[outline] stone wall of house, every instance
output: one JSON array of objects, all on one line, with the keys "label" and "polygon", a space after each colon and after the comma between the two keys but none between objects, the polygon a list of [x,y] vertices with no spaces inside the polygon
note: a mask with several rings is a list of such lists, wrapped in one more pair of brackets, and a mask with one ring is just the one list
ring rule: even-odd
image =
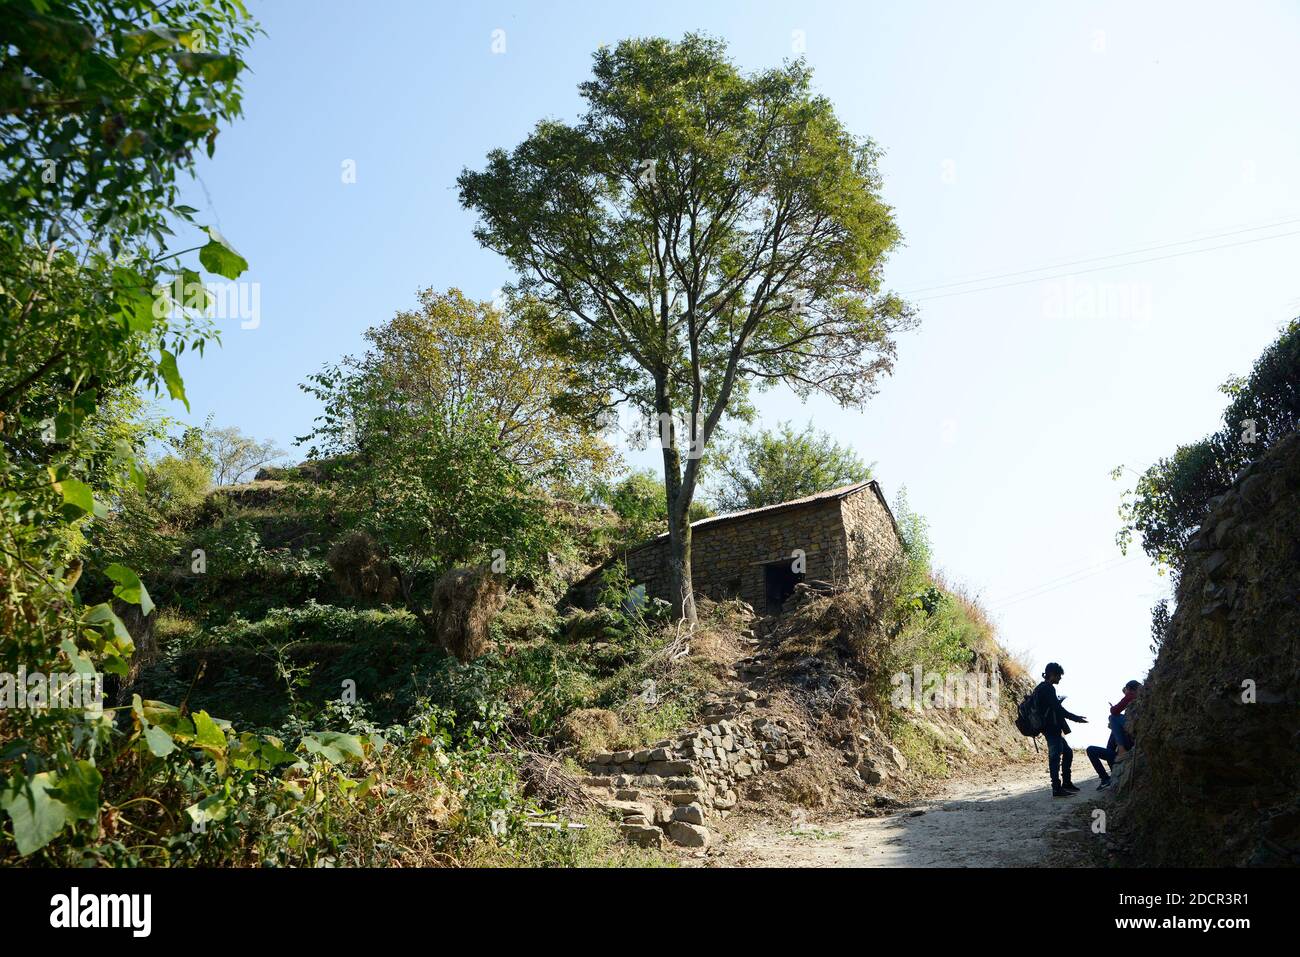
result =
[{"label": "stone wall of house", "polygon": [[[794,560],[793,552],[798,548],[805,554],[805,579],[831,579],[844,568],[847,542],[838,501],[828,500],[733,520],[705,524],[692,530],[692,580],[697,593],[716,599],[739,597],[761,612],[766,605],[765,563]],[[666,599],[669,592],[668,543],[666,538],[627,555],[628,577],[645,586],[649,595]]]},{"label": "stone wall of house", "polygon": [[891,515],[880,497],[870,487],[838,500],[844,528],[848,530],[848,558],[850,566],[856,569],[880,570],[902,555],[902,546]]},{"label": "stone wall of house", "polygon": [[[889,514],[872,487],[866,487],[842,498],[821,500],[722,521],[705,522],[692,528],[692,558],[693,584],[697,593],[714,599],[741,598],[762,613],[766,610],[765,564],[777,562],[794,562],[796,548],[804,553],[804,580],[842,580],[850,563],[866,563],[875,568],[902,549]],[[645,585],[649,597],[669,597],[668,542],[665,537],[625,554],[628,575],[633,582]],[[594,602],[598,583],[577,590],[575,598],[585,605]]]}]

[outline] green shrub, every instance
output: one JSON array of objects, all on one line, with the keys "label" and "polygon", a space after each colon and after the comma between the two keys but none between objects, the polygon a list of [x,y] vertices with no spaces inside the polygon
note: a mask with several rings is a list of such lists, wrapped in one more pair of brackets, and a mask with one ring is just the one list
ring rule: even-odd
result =
[{"label": "green shrub", "polygon": [[180,457],[168,455],[145,467],[146,497],[165,521],[178,524],[188,524],[203,503],[211,484],[211,468],[209,462],[201,458]]},{"label": "green shrub", "polygon": [[[1126,494],[1119,510],[1123,525],[1116,538],[1122,550],[1127,550],[1135,533],[1141,536],[1143,549],[1154,561],[1178,567],[1188,542],[1212,507],[1213,498],[1226,492],[1241,470],[1264,454],[1279,438],[1300,427],[1300,320],[1293,320],[1275,342],[1258,358],[1249,377],[1230,380],[1220,390],[1232,398],[1223,415],[1223,428],[1203,440],[1178,447],[1171,456],[1160,459],[1139,476],[1136,486]],[[1117,479],[1124,471],[1122,466],[1112,473]]]},{"label": "green shrub", "polygon": [[264,647],[295,642],[356,642],[366,639],[390,640],[414,642],[420,640],[421,631],[415,617],[404,610],[391,611],[361,610],[318,604],[312,599],[299,606],[272,609],[259,620],[252,622],[236,618],[225,624],[211,628],[209,634],[214,643]]}]

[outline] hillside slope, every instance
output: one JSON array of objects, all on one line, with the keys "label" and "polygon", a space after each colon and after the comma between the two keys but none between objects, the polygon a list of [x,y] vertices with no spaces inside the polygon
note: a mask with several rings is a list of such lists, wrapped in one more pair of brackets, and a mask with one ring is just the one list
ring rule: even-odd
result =
[{"label": "hillside slope", "polygon": [[1178,587],[1176,612],[1153,669],[1134,725],[1139,745],[1130,783],[1123,796],[1117,827],[1138,863],[1150,865],[1294,865],[1300,862],[1300,616],[1300,434],[1290,434],[1239,476],[1228,493],[1218,499],[1194,541]]}]

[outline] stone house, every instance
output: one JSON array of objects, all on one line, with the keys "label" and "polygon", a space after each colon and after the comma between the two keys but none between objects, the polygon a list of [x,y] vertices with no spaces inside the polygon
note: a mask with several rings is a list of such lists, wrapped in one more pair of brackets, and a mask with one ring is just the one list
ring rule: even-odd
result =
[{"label": "stone house", "polygon": [[[833,582],[844,579],[850,569],[876,570],[901,553],[902,545],[897,525],[877,482],[865,481],[775,505],[703,519],[692,523],[692,577],[695,593],[717,600],[741,598],[761,614],[777,613],[800,581]],[[665,533],[610,560],[625,561],[629,578],[651,597],[668,599],[668,537]],[[601,567],[577,583],[572,594],[579,604],[590,607],[599,592]]]}]

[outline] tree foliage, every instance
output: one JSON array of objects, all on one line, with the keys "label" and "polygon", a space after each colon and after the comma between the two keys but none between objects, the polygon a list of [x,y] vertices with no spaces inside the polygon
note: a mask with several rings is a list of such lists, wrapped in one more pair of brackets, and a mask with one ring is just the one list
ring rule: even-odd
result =
[{"label": "tree foliage", "polygon": [[376,431],[376,416],[388,427],[396,410],[436,424],[441,435],[465,428],[489,430],[494,450],[533,480],[552,485],[581,484],[605,471],[612,450],[597,436],[591,416],[562,401],[571,389],[573,373],[564,363],[547,354],[529,327],[513,320],[490,303],[474,301],[454,287],[443,294],[428,288],[420,291],[418,308],[397,313],[394,318],[365,332],[370,348],[360,357],[349,356],[310,378],[304,389],[322,401],[325,410],[313,434],[316,454],[366,448]]},{"label": "tree foliage", "polygon": [[211,479],[218,486],[232,485],[248,480],[261,468],[279,461],[285,453],[272,441],[260,441],[244,434],[239,428],[232,426],[217,427],[207,423],[202,430],[204,453],[211,463]]},{"label": "tree foliage", "polygon": [[[1210,436],[1179,448],[1143,471],[1132,491],[1126,492],[1119,511],[1123,524],[1116,538],[1122,550],[1127,550],[1135,533],[1141,536],[1142,548],[1154,562],[1179,566],[1186,546],[1213,505],[1216,497],[1226,492],[1242,469],[1265,453],[1279,438],[1300,426],[1300,320],[1293,320],[1256,362],[1249,377],[1231,379],[1220,388],[1231,399],[1223,415],[1223,426]],[[1117,479],[1123,472],[1122,466],[1113,473]]]},{"label": "tree foliage", "polygon": [[689,510],[699,475],[699,457],[682,449],[703,450],[724,415],[745,409],[750,387],[783,383],[798,393],[822,392],[845,404],[859,404],[875,391],[877,378],[892,368],[895,332],[911,323],[911,311],[900,299],[881,290],[883,260],[900,239],[890,208],[879,199],[878,147],[846,131],[827,100],[812,93],[810,70],[800,61],[747,76],[728,60],[722,42],[695,34],[676,43],[658,38],[625,41],[596,53],[592,79],[579,87],[587,109],[575,124],[544,120],[514,151],[493,150],[483,171],[464,171],[459,179],[461,202],[480,215],[475,237],[507,258],[520,278],[510,291],[529,306],[528,316],[551,349],[577,371],[575,397],[632,403],[641,413],[665,423],[663,457],[676,614],[694,620],[689,571]]},{"label": "tree foliage", "polygon": [[[597,498],[619,516],[623,524],[622,540],[628,545],[636,544],[665,532],[667,527],[667,511],[663,482],[653,471],[647,469],[634,471],[615,483],[597,488]],[[693,522],[714,514],[705,502],[697,501],[692,503],[689,518]]]},{"label": "tree foliage", "polygon": [[709,481],[713,500],[720,511],[727,512],[768,506],[869,479],[872,471],[850,447],[840,445],[829,434],[816,430],[810,422],[803,430],[797,432],[789,422],[783,422],[775,429],[739,434],[711,457]]},{"label": "tree foliage", "polygon": [[395,366],[378,363],[318,374],[304,388],[321,399],[325,409],[312,433],[299,441],[313,441],[312,456],[326,452],[345,457],[346,467],[339,469],[332,484],[332,505],[344,522],[370,535],[399,586],[403,602],[436,641],[437,624],[427,614],[428,586],[438,576],[458,566],[496,563],[496,571],[516,577],[539,577],[544,574],[547,547],[552,538],[541,493],[502,448],[499,429],[491,414],[480,414],[469,392],[454,415],[440,406],[393,400],[402,386],[388,379]]},{"label": "tree foliage", "polygon": [[[177,203],[178,175],[193,168],[195,149],[213,150],[218,127],[240,114],[241,53],[256,29],[236,0],[178,0],[163,7],[141,0],[107,3],[84,0],[18,0],[5,5],[5,42],[0,51],[0,406],[0,672],[126,675],[134,641],[108,601],[85,607],[79,587],[84,525],[102,516],[128,480],[143,490],[146,478],[137,460],[147,436],[124,411],[140,388],[186,400],[177,357],[212,340],[198,271],[183,264],[182,256],[197,251],[201,266],[234,279],[246,265],[214,229],[199,245],[180,254],[166,250],[173,223],[191,224],[194,211]],[[101,760],[116,742],[112,718],[73,711],[19,709],[0,715],[6,745],[0,753],[0,801],[21,854],[34,853],[67,829],[82,835],[97,833],[101,812]],[[115,599],[151,612],[147,588],[131,568],[113,563],[104,569]],[[201,292],[197,301],[173,304],[166,290],[176,276]]]}]

